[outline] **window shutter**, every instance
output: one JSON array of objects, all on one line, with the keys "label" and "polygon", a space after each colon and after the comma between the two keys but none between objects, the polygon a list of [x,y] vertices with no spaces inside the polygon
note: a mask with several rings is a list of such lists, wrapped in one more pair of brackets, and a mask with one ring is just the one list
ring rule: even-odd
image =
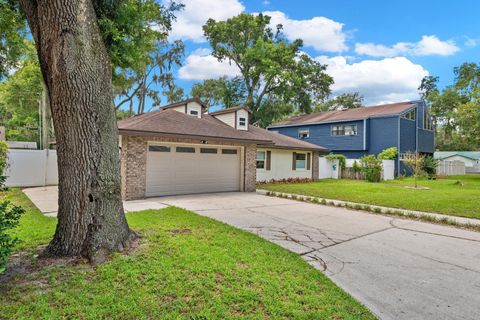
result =
[{"label": "window shutter", "polygon": [[266,154],[266,170],[269,171],[271,170],[271,151],[267,151]]},{"label": "window shutter", "polygon": [[292,170],[296,170],[296,152],[293,152],[292,166]]},{"label": "window shutter", "polygon": [[311,154],[309,153],[307,153],[307,157],[306,161],[307,161],[306,165],[306,169],[309,170],[310,170],[311,162]]}]

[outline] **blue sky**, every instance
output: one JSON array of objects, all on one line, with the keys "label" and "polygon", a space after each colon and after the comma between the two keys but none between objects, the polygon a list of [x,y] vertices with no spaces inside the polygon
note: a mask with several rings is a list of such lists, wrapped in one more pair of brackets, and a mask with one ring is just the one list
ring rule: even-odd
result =
[{"label": "blue sky", "polygon": [[440,86],[451,84],[453,80],[453,68],[466,61],[479,62],[480,50],[480,20],[478,16],[480,1],[387,1],[367,0],[331,1],[298,0],[294,1],[278,0],[181,0],[186,6],[179,14],[171,36],[172,39],[182,39],[186,45],[185,65],[176,71],[178,82],[188,94],[193,83],[209,78],[214,78],[222,75],[233,76],[239,72],[227,63],[219,63],[209,55],[209,46],[202,35],[201,26],[210,17],[222,20],[242,12],[264,12],[272,16],[272,22],[284,24],[284,31],[288,39],[303,38],[305,52],[319,61],[328,65],[327,72],[334,77],[333,95],[348,92],[358,91],[365,96],[365,104],[401,101],[418,98],[417,88],[422,77],[428,74],[440,76]]}]

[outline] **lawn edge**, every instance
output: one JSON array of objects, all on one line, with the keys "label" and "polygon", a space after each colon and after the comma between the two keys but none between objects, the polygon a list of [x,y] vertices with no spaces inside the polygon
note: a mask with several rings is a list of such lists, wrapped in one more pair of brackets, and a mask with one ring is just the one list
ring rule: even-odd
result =
[{"label": "lawn edge", "polygon": [[427,222],[435,224],[450,226],[458,228],[465,229],[472,231],[480,232],[480,220],[471,218],[451,216],[446,214],[425,212],[398,208],[394,208],[376,205],[333,199],[281,192],[273,191],[262,189],[258,189],[255,191],[259,194],[272,197],[285,198],[302,202],[307,202],[320,205],[339,207],[375,214],[389,216],[393,216],[418,221]]}]

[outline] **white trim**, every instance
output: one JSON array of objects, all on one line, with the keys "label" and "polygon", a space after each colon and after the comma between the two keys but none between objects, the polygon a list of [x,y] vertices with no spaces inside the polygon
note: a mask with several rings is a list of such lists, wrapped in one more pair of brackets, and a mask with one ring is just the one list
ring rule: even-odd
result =
[{"label": "white trim", "polygon": [[363,151],[366,151],[367,150],[366,145],[366,119],[364,119],[363,122]]},{"label": "white trim", "polygon": [[400,125],[401,127],[401,119],[402,119],[399,115],[397,122],[398,120],[397,128],[398,126],[397,132],[398,138],[397,136],[398,144],[398,150],[397,163],[398,168],[397,175],[400,175],[400,161],[401,145],[401,141],[400,137],[401,131]]}]

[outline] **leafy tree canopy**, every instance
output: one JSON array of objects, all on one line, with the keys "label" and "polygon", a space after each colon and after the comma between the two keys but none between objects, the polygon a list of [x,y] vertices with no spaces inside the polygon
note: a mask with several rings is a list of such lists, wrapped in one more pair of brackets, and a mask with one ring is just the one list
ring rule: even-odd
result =
[{"label": "leafy tree canopy", "polygon": [[438,77],[430,76],[424,78],[419,89],[423,97],[429,105],[431,114],[433,118],[436,132],[436,148],[442,150],[480,150],[480,65],[473,63],[465,63],[454,69],[455,79],[454,83],[442,90],[438,90]]},{"label": "leafy tree canopy", "polygon": [[[290,104],[303,112],[312,112],[312,105],[324,100],[330,93],[330,86],[333,82],[332,78],[325,73],[325,66],[319,63],[300,51],[303,44],[301,39],[289,43],[283,35],[281,25],[277,26],[274,31],[270,26],[270,17],[262,14],[255,15],[242,13],[225,21],[216,21],[210,18],[203,27],[204,33],[212,48],[212,55],[220,61],[228,61],[236,65],[240,71],[246,91],[245,104],[250,107],[253,113],[253,122],[266,122],[261,118],[266,112],[260,111],[264,107],[272,104],[266,101],[270,99]],[[271,108],[271,112],[277,111]],[[282,116],[276,114],[277,118]]]},{"label": "leafy tree canopy", "polygon": [[38,141],[39,109],[38,101],[42,91],[42,78],[38,62],[33,43],[29,42],[25,42],[24,59],[18,63],[16,71],[0,84],[0,123],[6,127],[6,135],[9,140],[24,141]]},{"label": "leafy tree canopy", "polygon": [[233,79],[229,79],[226,77],[221,77],[217,79],[209,79],[205,80],[201,83],[197,83],[192,86],[191,93],[192,97],[198,98],[208,106],[221,106],[228,108],[240,105],[244,105],[246,102],[246,90],[244,82],[241,77],[234,77]]},{"label": "leafy tree canopy", "polygon": [[316,106],[315,111],[331,111],[336,110],[351,109],[363,107],[363,103],[364,97],[358,92],[351,93],[344,93],[337,96],[331,99],[320,105]]},{"label": "leafy tree canopy", "polygon": [[[160,92],[174,98],[179,97],[179,89],[175,86],[171,68],[176,64],[180,64],[184,47],[180,40],[173,43],[168,43],[168,35],[175,17],[175,12],[182,9],[183,5],[173,2],[166,4],[153,0],[97,0],[93,2],[104,42],[110,57],[113,73],[113,81],[118,108],[135,102],[138,107],[136,112],[143,112],[145,108],[145,100],[149,99],[154,106],[160,105]],[[26,58],[24,53],[26,49],[25,39],[29,39],[29,31],[17,0],[0,0],[0,79],[7,77]],[[162,92],[158,88],[163,88]]]}]

